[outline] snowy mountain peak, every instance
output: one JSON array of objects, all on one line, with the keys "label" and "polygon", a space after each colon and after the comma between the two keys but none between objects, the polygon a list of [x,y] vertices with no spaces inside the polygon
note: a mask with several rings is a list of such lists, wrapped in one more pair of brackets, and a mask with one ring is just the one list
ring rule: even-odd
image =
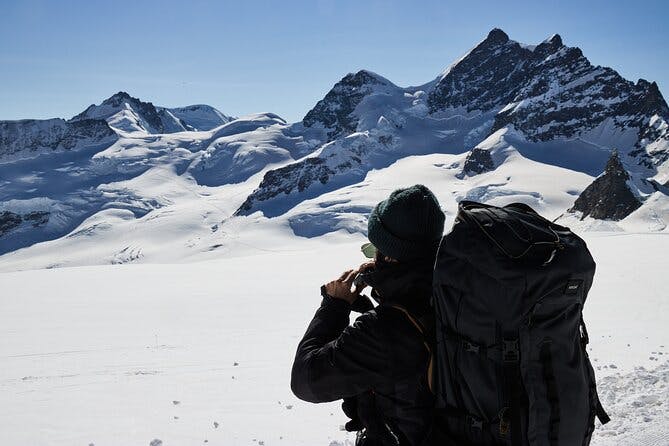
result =
[{"label": "snowy mountain peak", "polygon": [[361,70],[355,73],[349,73],[336,83],[323,99],[318,102],[305,116],[302,122],[305,127],[315,127],[327,131],[327,140],[332,140],[340,136],[352,133],[356,131],[358,120],[352,113],[367,95],[371,94],[377,87],[396,87],[388,80],[368,70]]},{"label": "snowy mountain peak", "polygon": [[542,44],[549,44],[555,46],[563,46],[562,38],[558,33],[554,34],[550,37],[542,42]]},{"label": "snowy mountain peak", "polygon": [[115,129],[127,133],[138,132],[154,134],[209,130],[229,122],[234,118],[225,115],[213,107],[201,104],[174,108],[159,107],[150,102],[144,102],[123,91],[119,92],[106,99],[99,105],[92,104],[83,112],[72,118],[72,122],[84,119],[104,119]]},{"label": "snowy mountain peak", "polygon": [[527,75],[525,68],[527,61],[532,58],[532,51],[509,39],[505,32],[495,28],[489,33],[488,37],[447,70],[438,80],[430,92],[427,103],[432,113],[462,107],[468,112],[475,111],[487,111],[511,101],[519,87],[523,84]]},{"label": "snowy mountain peak", "polygon": [[547,56],[556,52],[564,46],[561,36],[559,34],[555,34],[542,42],[534,49],[534,53],[541,56]]},{"label": "snowy mountain peak", "polygon": [[128,93],[123,91],[119,91],[119,92],[104,100],[101,104],[107,105],[118,106],[126,101],[139,101],[138,99],[131,97]]},{"label": "snowy mountain peak", "polygon": [[[487,37],[434,81],[419,87],[402,89],[375,74],[363,71],[345,76],[305,117],[303,125],[328,131],[320,148],[313,156],[267,172],[259,185],[237,211],[237,215],[248,215],[260,209],[269,218],[286,213],[298,203],[311,199],[343,185],[362,181],[370,170],[382,168],[407,155],[441,151],[447,153],[471,152],[459,165],[457,178],[483,181],[487,173],[499,169],[507,160],[521,157],[594,176],[601,174],[613,147],[621,151],[616,158],[628,176],[626,190],[634,189],[640,201],[655,191],[664,194],[663,184],[669,182],[669,128],[665,102],[655,84],[641,80],[636,85],[609,68],[592,65],[579,48],[565,46],[558,33],[535,46],[519,44],[499,29],[493,29]],[[628,195],[621,192],[620,201],[627,202]]]},{"label": "snowy mountain peak", "polygon": [[486,38],[482,43],[488,44],[499,45],[503,44],[509,41],[509,36],[502,30],[498,28],[493,28],[488,34]]},{"label": "snowy mountain peak", "polygon": [[83,112],[72,118],[72,122],[84,119],[104,119],[114,128],[124,132],[134,132],[139,131],[149,133],[163,133],[165,129],[165,125],[154,105],[150,102],[144,102],[132,96],[125,92],[121,91],[104,100],[99,106],[94,104],[90,106]]}]

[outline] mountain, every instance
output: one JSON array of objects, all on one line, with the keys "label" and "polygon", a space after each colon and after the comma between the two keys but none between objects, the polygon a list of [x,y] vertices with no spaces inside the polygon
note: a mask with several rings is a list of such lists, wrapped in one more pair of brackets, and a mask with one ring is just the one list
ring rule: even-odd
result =
[{"label": "mountain", "polygon": [[[64,236],[78,242],[89,237],[98,241],[103,229],[120,228],[123,221],[153,220],[161,209],[169,208],[185,200],[189,202],[190,211],[180,211],[194,221],[201,221],[209,188],[239,189],[242,196],[250,194],[255,184],[248,180],[265,169],[293,161],[313,149],[313,142],[305,141],[302,136],[289,134],[291,126],[278,116],[270,113],[261,113],[239,118],[207,131],[151,134],[144,131],[124,132],[109,126],[106,121],[85,119],[70,121],[54,120],[67,128],[77,128],[94,123],[106,130],[104,138],[95,140],[71,150],[54,150],[43,156],[31,156],[23,142],[11,140],[12,133],[4,134],[4,128],[13,128],[13,122],[0,122],[1,136],[14,142],[22,151],[8,162],[0,163],[0,254]],[[96,222],[86,230],[76,230],[88,220]],[[35,137],[29,127],[25,141],[32,141]],[[217,213],[227,205],[214,204]]]},{"label": "mountain", "polygon": [[344,77],[301,121],[304,127],[322,129],[324,145],[310,157],[267,173],[258,187],[238,209],[237,215],[248,215],[258,210],[269,216],[281,215],[294,204],[348,184],[362,180],[371,169],[383,167],[404,156],[428,153],[459,153],[474,149],[477,160],[485,156],[484,169],[491,170],[491,158],[481,154],[479,144],[491,137],[501,143],[513,135],[514,145],[495,149],[501,163],[509,147],[527,158],[597,176],[603,169],[613,149],[617,150],[642,200],[658,190],[653,184],[664,184],[669,178],[669,109],[656,84],[643,80],[633,83],[624,79],[612,69],[592,65],[578,48],[564,46],[560,35],[555,35],[535,46],[523,45],[510,39],[503,31],[494,28],[486,38],[434,80],[419,87],[400,88],[379,76],[364,70]]},{"label": "mountain", "polygon": [[144,102],[131,96],[125,92],[118,92],[98,105],[93,104],[81,113],[73,117],[71,121],[77,121],[85,119],[102,119],[107,121],[112,127],[125,132],[129,132],[140,131],[150,133],[163,133],[167,127],[170,130],[176,127],[183,131],[181,124],[174,118],[167,115],[160,115],[152,103],[148,102]]},{"label": "mountain", "polygon": [[285,249],[281,241],[291,237],[339,241],[366,235],[366,217],[375,204],[395,188],[421,182],[435,191],[450,224],[462,199],[501,205],[516,201],[527,203],[546,216],[579,231],[666,231],[669,223],[669,109],[656,84],[642,79],[631,83],[610,68],[593,66],[578,48],[566,46],[557,34],[534,46],[515,42],[498,28],[428,83],[404,88],[367,69],[347,74],[298,122],[289,123],[272,113],[261,113],[232,119],[205,104],[179,108],[159,107],[121,92],[89,108],[69,121],[0,121],[0,270],[109,263],[185,261]]},{"label": "mountain", "polygon": [[72,118],[74,122],[85,119],[104,119],[114,128],[124,132],[144,132],[154,134],[170,133],[186,131],[209,130],[229,122],[233,119],[225,115],[211,106],[205,105],[197,105],[175,108],[156,107],[150,102],[144,102],[137,98],[131,97],[127,92],[118,92],[98,105],[93,104],[80,114]]}]

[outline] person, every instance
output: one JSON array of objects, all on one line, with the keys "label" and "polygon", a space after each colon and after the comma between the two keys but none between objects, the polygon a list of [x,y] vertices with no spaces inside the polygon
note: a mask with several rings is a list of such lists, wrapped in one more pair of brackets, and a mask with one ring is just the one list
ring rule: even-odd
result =
[{"label": "person", "polygon": [[[349,431],[357,431],[356,446],[411,446],[424,444],[429,435],[434,402],[430,387],[428,368],[431,362],[430,344],[433,334],[434,317],[430,304],[433,265],[444,227],[444,215],[434,194],[425,186],[419,184],[393,191],[387,199],[378,203],[368,218],[368,244],[363,245],[363,252],[374,260],[363,263],[359,268],[346,271],[336,279],[321,287],[322,302],[298,346],[292,370],[291,389],[298,398],[313,403],[328,402],[343,399],[342,409],[351,419],[344,428]],[[371,297],[379,304],[375,308],[369,298],[360,292],[367,286],[371,287]],[[363,313],[349,326],[350,311]]]}]

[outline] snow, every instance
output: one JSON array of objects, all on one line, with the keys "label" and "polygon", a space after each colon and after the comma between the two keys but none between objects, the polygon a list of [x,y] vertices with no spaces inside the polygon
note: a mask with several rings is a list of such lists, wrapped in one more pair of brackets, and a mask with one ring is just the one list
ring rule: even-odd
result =
[{"label": "snow", "polygon": [[[0,356],[4,362],[0,372],[0,444],[96,445],[147,444],[156,439],[167,445],[207,444],[323,445],[354,440],[352,435],[338,430],[345,420],[338,403],[313,405],[296,400],[289,388],[290,367],[296,345],[320,300],[318,288],[324,282],[364,260],[358,249],[363,238],[339,233],[323,238],[297,240],[285,232],[257,233],[256,246],[271,251],[237,252],[236,256],[189,264],[112,265],[0,273]],[[586,236],[599,268],[584,314],[591,334],[591,356],[596,367],[602,398],[614,420],[607,427],[598,426],[593,444],[599,446],[665,445],[667,436],[667,380],[669,376],[669,334],[660,315],[669,312],[662,259],[668,242],[666,234],[595,234]],[[280,239],[282,248],[270,241]]]},{"label": "snow", "polygon": [[214,128],[227,123],[234,119],[225,115],[215,108],[204,104],[203,104],[165,109],[177,119],[189,126],[191,130],[197,131],[210,130]]}]

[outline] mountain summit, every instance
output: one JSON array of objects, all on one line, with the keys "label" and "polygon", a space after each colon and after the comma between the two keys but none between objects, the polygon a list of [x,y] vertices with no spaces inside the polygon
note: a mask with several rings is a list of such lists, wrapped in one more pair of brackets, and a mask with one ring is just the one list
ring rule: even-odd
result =
[{"label": "mountain summit", "polygon": [[197,130],[208,130],[231,121],[231,118],[223,114],[214,108],[206,105],[198,105],[175,108],[156,107],[150,102],[144,102],[137,98],[131,96],[125,92],[121,91],[108,98],[98,105],[93,104],[80,114],[72,118],[72,122],[84,119],[104,119],[113,127],[124,132],[142,132],[155,134]]},{"label": "mountain summit", "polygon": [[[468,162],[465,171],[489,170],[493,164],[500,166],[510,147],[527,158],[597,176],[603,169],[614,146],[619,152],[623,168],[627,170],[641,200],[658,190],[651,185],[669,182],[669,133],[666,125],[669,120],[667,105],[656,84],[641,80],[635,84],[622,78],[614,69],[592,65],[579,48],[565,46],[560,35],[555,34],[537,45],[519,44],[500,29],[493,29],[486,38],[433,81],[419,87],[401,88],[380,76],[364,70],[343,77],[305,117],[302,123],[307,129],[321,129],[322,149],[311,157],[267,173],[262,182],[237,211],[237,215],[247,215],[259,209],[266,215],[282,214],[296,203],[342,186],[363,180],[368,171],[384,167],[405,156],[429,153],[457,153],[477,149],[476,155],[469,158],[486,161]],[[492,158],[480,151],[494,147]]]},{"label": "mountain summit", "polygon": [[[428,83],[403,88],[368,69],[346,74],[298,123],[287,123],[272,112],[232,118],[205,104],[174,108],[156,106],[121,91],[71,119],[0,121],[0,252],[2,261],[34,267],[33,257],[44,259],[43,266],[191,259],[253,249],[270,250],[274,234],[283,233],[305,237],[366,232],[366,217],[376,203],[397,187],[420,183],[429,186],[439,198],[447,218],[452,219],[462,199],[501,205],[522,201],[549,218],[579,229],[666,231],[669,226],[669,108],[656,83],[644,80],[628,81],[611,68],[592,65],[579,48],[567,46],[557,33],[533,46],[514,41],[501,29],[493,29],[482,41]],[[259,249],[256,237],[265,241]]]}]

